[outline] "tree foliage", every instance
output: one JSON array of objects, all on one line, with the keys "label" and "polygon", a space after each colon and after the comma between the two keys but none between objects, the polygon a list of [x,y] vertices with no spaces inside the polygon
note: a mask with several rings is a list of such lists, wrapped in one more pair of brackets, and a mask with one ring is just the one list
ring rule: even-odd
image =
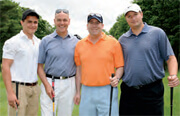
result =
[{"label": "tree foliage", "polygon": [[[22,13],[29,8],[20,7],[19,4],[11,0],[3,0],[1,1],[0,2],[0,56],[2,56],[2,48],[5,41],[18,33],[22,30],[22,25],[21,27],[20,21],[22,17]],[[46,35],[49,34],[54,31],[54,29],[45,19],[44,21],[40,15],[40,17],[38,25],[38,29],[35,34],[40,39]],[[2,62],[2,57],[0,57],[0,62]]]},{"label": "tree foliage", "polygon": [[[178,61],[180,61],[180,52],[179,54],[180,48],[180,39],[179,41],[180,35],[180,1],[178,0],[134,0],[133,4],[134,3],[137,3],[141,8],[143,12],[143,21],[150,25],[153,25],[162,28],[166,33],[168,37]],[[113,26],[110,30],[109,33],[118,39],[121,35],[127,31],[128,31],[129,27],[127,25],[124,15],[120,15],[117,19],[116,23]],[[179,64],[180,66],[180,62],[178,62]]]},{"label": "tree foliage", "polygon": [[126,32],[129,28],[129,27],[125,19],[124,15],[120,15],[119,17],[118,15],[117,21],[110,30],[109,33],[115,37],[117,40],[120,36],[121,35]]}]

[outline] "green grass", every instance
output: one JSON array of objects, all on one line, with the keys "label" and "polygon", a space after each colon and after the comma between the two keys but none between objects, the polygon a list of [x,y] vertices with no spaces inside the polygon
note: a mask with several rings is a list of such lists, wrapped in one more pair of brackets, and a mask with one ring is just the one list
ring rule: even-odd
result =
[{"label": "green grass", "polygon": [[[7,105],[8,105],[6,96],[6,92],[5,87],[3,82],[1,72],[0,74],[0,116],[7,116]],[[170,89],[167,84],[168,83],[167,78],[167,77],[166,77],[163,79],[165,91],[164,96],[164,114],[165,116],[169,116],[170,114]],[[174,88],[173,109],[173,116],[180,116],[180,86]],[[79,114],[79,106],[75,105],[74,107],[73,114],[72,116],[78,116]],[[38,116],[42,115],[41,114],[40,111],[40,107],[39,105],[39,109]],[[178,77],[180,77],[180,70],[178,73]],[[166,76],[169,74],[167,73],[166,73]],[[119,97],[120,95],[120,90],[119,92]],[[120,85],[119,83],[118,87]]]}]

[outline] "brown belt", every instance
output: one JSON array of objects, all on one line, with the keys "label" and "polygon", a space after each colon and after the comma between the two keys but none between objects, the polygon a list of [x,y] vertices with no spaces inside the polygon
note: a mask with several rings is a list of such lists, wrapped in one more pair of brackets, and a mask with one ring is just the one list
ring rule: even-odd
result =
[{"label": "brown belt", "polygon": [[20,82],[12,81],[12,83],[17,83],[21,85],[28,86],[34,86],[38,84],[38,82],[30,83]]}]

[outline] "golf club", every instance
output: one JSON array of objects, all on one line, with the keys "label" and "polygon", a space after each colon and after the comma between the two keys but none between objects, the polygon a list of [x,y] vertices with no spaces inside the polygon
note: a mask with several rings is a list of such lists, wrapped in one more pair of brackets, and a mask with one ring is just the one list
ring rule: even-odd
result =
[{"label": "golf club", "polygon": [[[18,84],[20,83],[16,82],[16,96],[18,100]],[[18,104],[16,103],[17,108],[16,111],[16,116],[18,116]]]},{"label": "golf club", "polygon": [[170,113],[172,113],[170,115],[172,116],[173,110],[173,87],[171,87],[170,90],[170,105],[171,109]]},{"label": "golf club", "polygon": [[[54,99],[55,95],[53,95],[53,100],[52,98],[53,106],[53,116],[55,116],[55,108],[54,104],[55,98]],[[55,80],[53,75],[52,78],[52,86],[54,92],[54,82]]]},{"label": "golf club", "polygon": [[[111,109],[112,103],[113,91],[113,87],[111,86],[110,99],[110,105],[109,112],[109,116],[111,116]],[[111,76],[113,79],[114,75],[114,74],[112,74]]]}]

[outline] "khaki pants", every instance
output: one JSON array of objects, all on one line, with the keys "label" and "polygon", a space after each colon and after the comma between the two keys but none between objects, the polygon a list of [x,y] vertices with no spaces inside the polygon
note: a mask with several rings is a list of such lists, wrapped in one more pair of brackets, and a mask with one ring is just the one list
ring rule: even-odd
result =
[{"label": "khaki pants", "polygon": [[[39,102],[40,88],[38,84],[34,86],[28,86],[20,85],[19,83],[18,95],[18,99],[20,103],[18,107],[18,116],[37,116],[38,111],[39,107]],[[8,105],[8,115],[11,116],[15,116],[16,114],[16,109],[11,107],[11,106]],[[16,84],[14,83],[12,83],[12,86],[15,93],[16,93]]]}]

